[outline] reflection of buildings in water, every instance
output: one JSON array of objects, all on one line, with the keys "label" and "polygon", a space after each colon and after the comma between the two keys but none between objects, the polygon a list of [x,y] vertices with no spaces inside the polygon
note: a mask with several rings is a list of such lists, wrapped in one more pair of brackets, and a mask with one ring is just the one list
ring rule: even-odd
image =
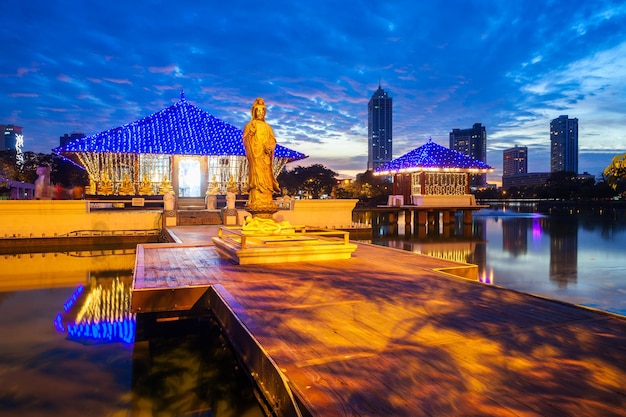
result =
[{"label": "reflection of buildings in water", "polygon": [[87,287],[80,285],[64,305],[63,312],[58,314],[54,322],[57,331],[67,333],[68,339],[86,343],[103,343],[118,342],[133,343],[135,333],[135,315],[130,312],[132,274],[128,271],[121,271],[113,278],[92,278],[90,283]]},{"label": "reflection of buildings in water", "polygon": [[503,251],[510,253],[515,257],[522,255],[527,253],[528,239],[528,234],[527,229],[532,226],[532,218],[527,218],[511,217],[502,219],[502,243]]},{"label": "reflection of buildings in water", "polygon": [[559,288],[565,288],[568,284],[577,282],[577,264],[578,242],[577,238],[578,232],[578,220],[577,216],[570,216],[562,221],[553,221],[549,229],[550,239],[550,265],[549,270],[550,280],[556,283]]}]

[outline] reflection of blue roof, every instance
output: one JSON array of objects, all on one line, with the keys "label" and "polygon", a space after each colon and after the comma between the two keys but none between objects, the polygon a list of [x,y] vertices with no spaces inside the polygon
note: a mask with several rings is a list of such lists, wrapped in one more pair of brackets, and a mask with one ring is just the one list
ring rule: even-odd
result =
[{"label": "reflection of blue roof", "polygon": [[488,172],[493,168],[484,162],[468,156],[459,152],[444,147],[435,143],[430,139],[426,144],[411,151],[406,154],[387,163],[375,169],[375,173],[385,175],[401,172],[414,172],[424,170],[434,170],[470,172]]},{"label": "reflection of blue roof", "polygon": [[[140,120],[92,135],[70,141],[63,146],[57,147],[53,151],[60,155],[79,152],[98,153],[140,153],[188,155],[226,155],[244,156],[245,152],[242,141],[243,131],[219,119],[186,101],[181,94],[181,100],[173,105]],[[287,158],[293,161],[307,157],[302,153],[277,145],[274,156]]]}]

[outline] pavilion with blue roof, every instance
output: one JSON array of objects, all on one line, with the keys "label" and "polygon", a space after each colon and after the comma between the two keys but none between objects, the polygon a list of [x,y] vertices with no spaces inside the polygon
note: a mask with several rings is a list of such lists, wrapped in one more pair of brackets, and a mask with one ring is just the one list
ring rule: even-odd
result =
[{"label": "pavilion with blue roof", "polygon": [[[145,182],[149,181],[154,194],[159,194],[159,184],[165,181],[170,182],[175,195],[179,197],[203,197],[209,186],[217,184],[224,194],[229,181],[234,181],[239,190],[244,190],[247,176],[247,161],[242,139],[242,130],[217,118],[187,101],[182,91],[180,100],[172,105],[144,118],[99,133],[72,140],[52,151],[78,164],[86,170],[90,179],[88,194],[122,194],[121,188],[128,189],[129,182],[136,194],[146,194]],[[286,163],[306,158],[302,153],[277,145],[274,157],[274,171],[276,176]],[[111,185],[105,187],[104,181]]]},{"label": "pavilion with blue roof", "polygon": [[475,198],[470,193],[470,186],[469,175],[491,172],[493,168],[484,162],[437,144],[430,139],[427,143],[375,169],[374,176],[393,176],[393,194],[390,198],[389,205],[408,205],[438,207],[454,207],[459,208],[476,206]]}]

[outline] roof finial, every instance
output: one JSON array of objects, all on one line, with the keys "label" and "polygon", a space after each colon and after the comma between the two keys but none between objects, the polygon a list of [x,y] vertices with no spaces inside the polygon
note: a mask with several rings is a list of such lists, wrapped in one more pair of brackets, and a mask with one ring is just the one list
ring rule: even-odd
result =
[{"label": "roof finial", "polygon": [[185,98],[184,89],[181,89],[180,95],[180,99],[181,101],[185,101]]}]

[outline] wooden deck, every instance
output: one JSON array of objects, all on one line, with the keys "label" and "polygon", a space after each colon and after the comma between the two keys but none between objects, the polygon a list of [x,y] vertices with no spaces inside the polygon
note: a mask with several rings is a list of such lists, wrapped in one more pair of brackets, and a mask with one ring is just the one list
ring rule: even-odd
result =
[{"label": "wooden deck", "polygon": [[[145,244],[138,249],[133,296],[133,310],[142,312],[205,306],[214,310],[259,384],[264,385],[273,407],[286,415],[353,416],[624,416],[626,412],[626,318],[489,286],[437,272],[436,268],[456,265],[450,262],[378,246],[360,244],[350,260],[277,265],[235,265],[221,260],[209,242],[215,230],[205,226],[172,229],[182,243],[161,245]],[[288,390],[280,395],[268,387],[272,380],[286,383]],[[296,400],[293,409],[284,404],[292,397]]]}]

